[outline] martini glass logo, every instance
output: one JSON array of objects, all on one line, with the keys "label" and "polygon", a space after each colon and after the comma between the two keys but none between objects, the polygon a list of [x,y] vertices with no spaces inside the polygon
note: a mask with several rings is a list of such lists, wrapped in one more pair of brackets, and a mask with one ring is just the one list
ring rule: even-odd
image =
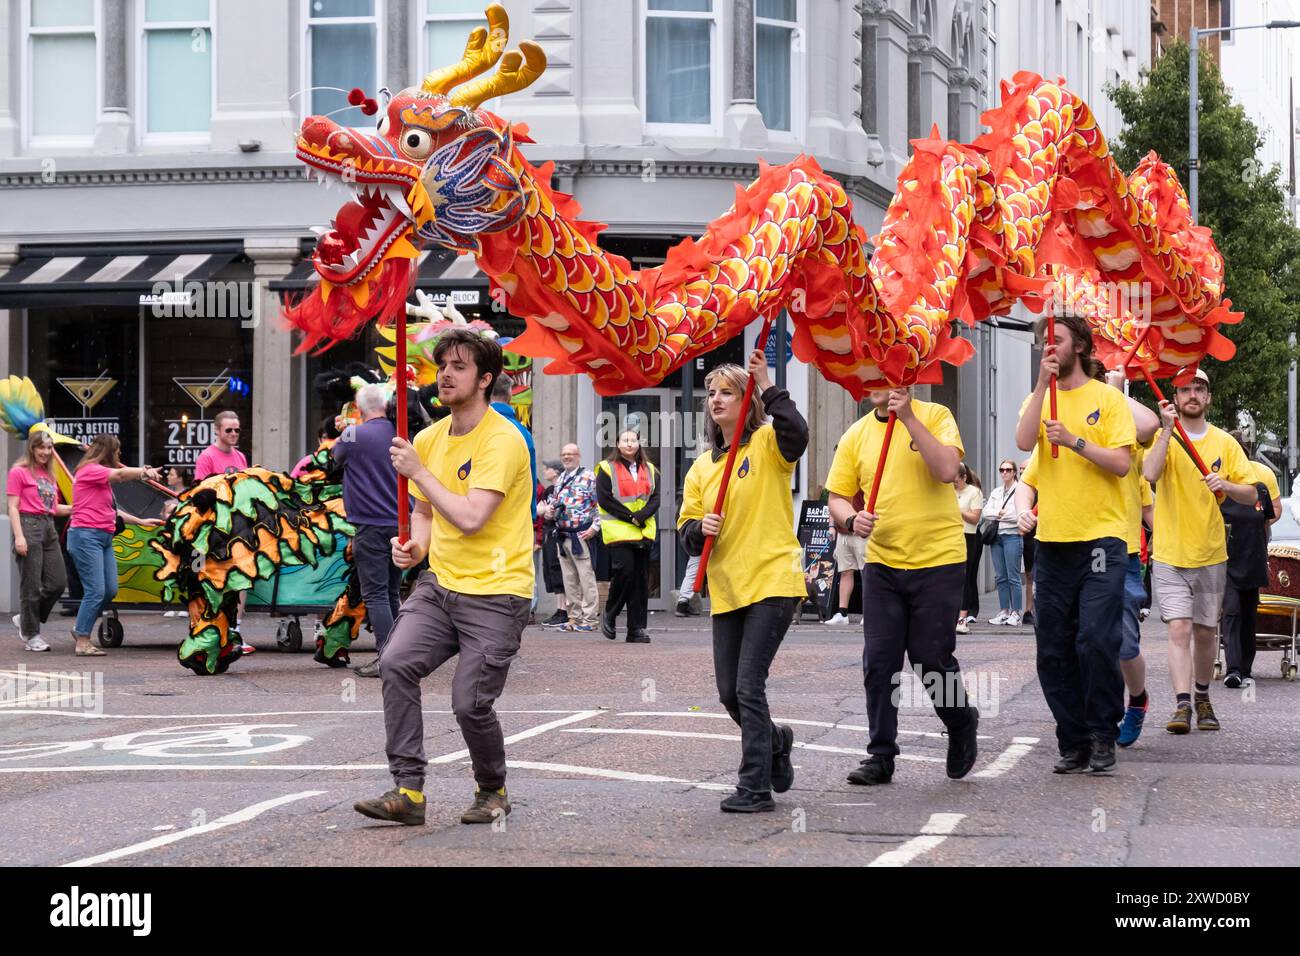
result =
[{"label": "martini glass logo", "polygon": [[227,368],[213,378],[199,377],[195,378],[187,377],[174,377],[173,381],[200,407],[200,419],[204,418],[203,413],[209,408],[228,390],[231,380]]},{"label": "martini glass logo", "polygon": [[58,383],[82,406],[82,418],[90,418],[95,407],[117,383],[116,379],[109,378],[105,369],[94,378],[58,378]]}]

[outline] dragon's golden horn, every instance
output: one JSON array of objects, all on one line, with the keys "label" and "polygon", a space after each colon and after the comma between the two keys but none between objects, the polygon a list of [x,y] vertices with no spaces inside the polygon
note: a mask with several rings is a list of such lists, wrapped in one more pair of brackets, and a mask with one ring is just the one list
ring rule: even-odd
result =
[{"label": "dragon's golden horn", "polygon": [[503,56],[495,73],[490,76],[480,78],[453,93],[450,99],[453,105],[476,108],[483,102],[489,99],[521,90],[532,84],[543,72],[547,63],[545,54],[541,47],[531,41],[523,41],[517,51],[510,51]]},{"label": "dragon's golden horn", "polygon": [[475,28],[470,35],[461,59],[458,63],[431,72],[422,80],[421,89],[427,93],[445,94],[455,87],[491,69],[501,57],[508,39],[509,22],[506,10],[499,4],[493,3],[484,10],[488,26]]}]

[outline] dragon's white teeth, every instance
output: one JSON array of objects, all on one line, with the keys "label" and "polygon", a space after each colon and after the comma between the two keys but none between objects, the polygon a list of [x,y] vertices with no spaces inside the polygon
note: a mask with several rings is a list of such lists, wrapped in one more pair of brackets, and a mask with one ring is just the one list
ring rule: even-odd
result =
[{"label": "dragon's white teeth", "polygon": [[350,261],[354,267],[360,264],[360,249],[345,254],[344,258]]},{"label": "dragon's white teeth", "polygon": [[394,210],[409,219],[413,218],[412,212],[400,188],[393,186],[383,187],[383,194],[385,199]]}]

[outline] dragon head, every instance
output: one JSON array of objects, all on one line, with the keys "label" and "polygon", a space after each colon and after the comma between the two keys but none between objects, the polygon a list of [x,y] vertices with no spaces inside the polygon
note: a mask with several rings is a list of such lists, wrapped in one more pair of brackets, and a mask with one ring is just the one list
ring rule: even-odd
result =
[{"label": "dragon head", "polygon": [[[474,29],[459,63],[427,74],[420,86],[404,90],[380,105],[368,99],[363,107],[379,114],[373,131],[344,127],[323,116],[309,116],[297,132],[296,154],[322,182],[340,182],[355,193],[320,237],[312,259],[321,283],[307,298],[285,310],[290,322],[306,334],[303,350],[323,341],[326,347],[355,333],[370,318],[389,323],[404,306],[420,245],[429,241],[459,252],[480,252],[480,235],[505,230],[517,222],[524,211],[523,188],[509,158],[514,145],[508,124],[478,106],[488,99],[528,87],[543,71],[547,61],[540,47],[527,40],[515,51],[504,52],[509,26],[505,9],[494,3],[485,10],[488,26]],[[365,98],[354,90],[349,101],[359,104]],[[496,65],[495,73],[479,77]]]}]

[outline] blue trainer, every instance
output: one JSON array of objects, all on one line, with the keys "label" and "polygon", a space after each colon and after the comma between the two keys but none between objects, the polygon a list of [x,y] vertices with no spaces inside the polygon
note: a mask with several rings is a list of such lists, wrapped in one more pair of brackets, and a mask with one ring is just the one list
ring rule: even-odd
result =
[{"label": "blue trainer", "polygon": [[1124,716],[1120,724],[1116,741],[1119,746],[1124,747],[1130,746],[1137,741],[1141,733],[1147,710],[1147,705],[1140,707],[1130,706],[1126,708]]}]

